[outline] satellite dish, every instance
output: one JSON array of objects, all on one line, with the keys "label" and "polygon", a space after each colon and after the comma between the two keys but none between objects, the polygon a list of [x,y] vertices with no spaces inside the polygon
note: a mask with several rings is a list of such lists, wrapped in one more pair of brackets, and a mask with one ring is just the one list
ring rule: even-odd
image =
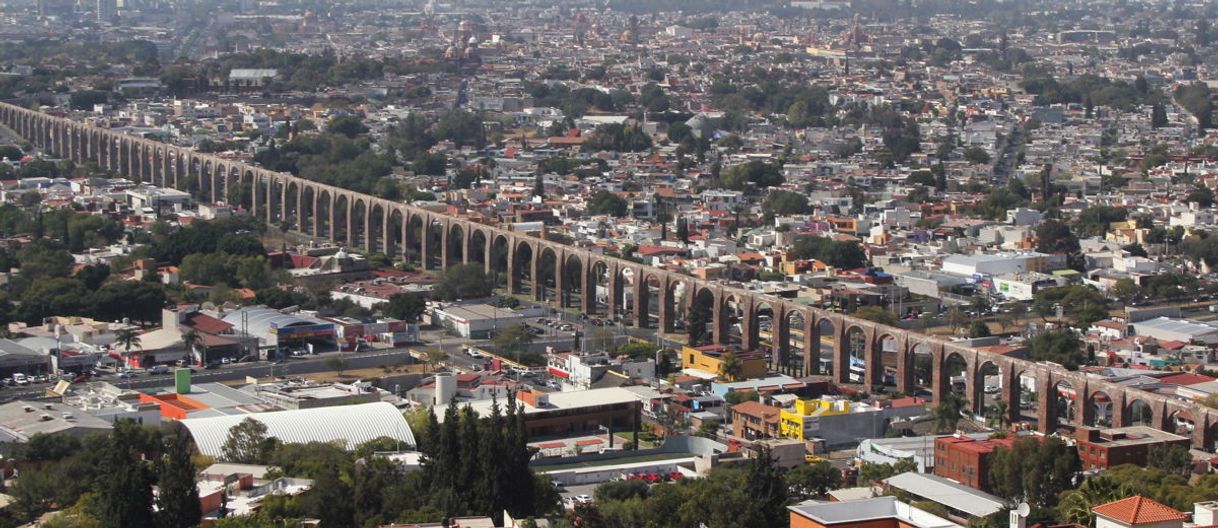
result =
[{"label": "satellite dish", "polygon": [[1021,502],[1016,509],[1016,513],[1021,517],[1027,517],[1030,513],[1030,506],[1025,502]]}]

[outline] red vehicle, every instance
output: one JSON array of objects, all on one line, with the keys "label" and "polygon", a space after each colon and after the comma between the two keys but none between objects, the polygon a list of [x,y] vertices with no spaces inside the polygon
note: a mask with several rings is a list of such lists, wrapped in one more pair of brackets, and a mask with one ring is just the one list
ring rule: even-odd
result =
[{"label": "red vehicle", "polygon": [[667,478],[672,481],[680,480],[683,478],[683,474],[677,471],[672,472],[668,473]]}]

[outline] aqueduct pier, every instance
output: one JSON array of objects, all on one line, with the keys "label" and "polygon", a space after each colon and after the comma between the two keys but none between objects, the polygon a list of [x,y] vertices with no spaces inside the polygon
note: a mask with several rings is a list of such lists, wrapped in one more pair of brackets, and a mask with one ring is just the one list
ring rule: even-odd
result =
[{"label": "aqueduct pier", "polygon": [[[936,402],[952,389],[947,364],[963,366],[965,393],[971,402],[981,401],[985,377],[998,375],[1011,422],[1020,421],[1020,399],[1035,406],[1035,421],[1040,431],[1053,431],[1059,423],[1090,424],[1096,420],[1097,402],[1106,402],[1112,427],[1143,423],[1172,432],[1188,431],[1195,447],[1213,451],[1218,437],[1218,410],[1069,371],[1058,366],[1013,358],[922,334],[800,304],[787,299],[610,256],[452,214],[450,208],[416,206],[319,183],[245,163],[91,125],[0,102],[0,122],[48,154],[83,163],[91,162],[138,182],[188,191],[202,202],[224,201],[231,197],[245,203],[252,215],[312,236],[400,258],[418,260],[425,268],[442,269],[461,263],[481,264],[487,271],[504,273],[508,289],[542,301],[577,309],[588,315],[628,313],[636,326],[657,326],[671,333],[680,313],[710,308],[710,341],[723,344],[734,343],[749,351],[759,346],[760,317],[768,315],[772,369],[799,377],[819,373],[822,336],[831,338],[832,377],[839,382],[849,381],[852,353],[865,364],[862,383],[868,391],[885,383],[884,356],[895,356],[895,389],[908,394],[915,390],[915,358],[930,357],[929,391]],[[1034,379],[1033,397],[1020,397],[1023,378]],[[1058,403],[1061,386],[1073,394],[1064,408]],[[605,291],[603,303],[587,292]]]}]

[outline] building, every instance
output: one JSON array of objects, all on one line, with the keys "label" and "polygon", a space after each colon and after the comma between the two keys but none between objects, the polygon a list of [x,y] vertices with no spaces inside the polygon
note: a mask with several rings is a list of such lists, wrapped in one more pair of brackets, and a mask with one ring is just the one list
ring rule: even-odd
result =
[{"label": "building", "polygon": [[9,377],[16,373],[28,375],[37,375],[46,374],[53,369],[52,356],[26,347],[12,340],[6,339],[0,339],[0,376]]},{"label": "building", "polygon": [[1049,266],[1049,256],[1037,253],[1021,253],[1017,254],[986,254],[964,255],[951,255],[943,259],[941,271],[966,277],[977,276],[994,276],[1013,273],[1032,272],[1046,272]]},{"label": "building", "polygon": [[953,435],[935,439],[934,475],[950,479],[978,490],[988,491],[990,462],[994,451],[999,448],[1010,448],[1014,441],[1008,438],[980,439],[971,436]]},{"label": "building", "polygon": [[251,419],[266,425],[268,437],[277,438],[280,442],[299,444],[314,442],[340,442],[349,450],[354,450],[358,445],[383,436],[399,441],[406,447],[413,448],[416,444],[411,430],[400,411],[392,404],[385,402],[363,404],[212,417],[180,420],[190,433],[202,454],[214,457],[222,456],[224,444],[232,427],[247,419]]},{"label": "building", "polygon": [[1095,528],[1130,528],[1134,527],[1155,528],[1180,528],[1184,526],[1184,521],[1188,519],[1187,515],[1175,509],[1146,497],[1138,495],[1093,507],[1091,511],[1095,514]]},{"label": "building", "polygon": [[24,444],[32,437],[39,434],[53,435],[62,434],[71,436],[82,437],[92,433],[106,433],[112,429],[112,423],[82,412],[78,409],[61,403],[43,402],[34,402],[18,400],[0,405],[0,444]]},{"label": "building", "polygon": [[[763,395],[775,393],[802,392],[810,387],[808,383],[786,375],[779,374],[763,378],[756,378],[733,382],[712,382],[710,391],[717,396],[724,398],[730,393],[739,391],[752,392],[757,392]],[[813,387],[814,391],[817,388],[827,389],[827,387]]]},{"label": "building", "polygon": [[269,466],[225,463],[217,463],[206,468],[197,476],[196,483],[205,526],[219,518],[221,514],[221,508],[227,509],[223,515],[236,517],[254,514],[262,505],[262,501],[273,495],[295,496],[306,492],[312,488],[313,480],[287,477],[274,477]]},{"label": "building", "polygon": [[791,528],[828,528],[832,527],[851,528],[959,528],[960,525],[899,501],[894,497],[889,496],[841,502],[824,502],[810,501],[789,507]]},{"label": "building", "polygon": [[[695,348],[686,346],[682,348],[681,354],[682,366],[683,370],[692,370],[691,374],[701,377],[722,377],[730,381],[736,381],[767,376],[768,368],[764,355],[759,352],[744,352],[722,345],[709,345]],[[739,373],[732,376],[721,376],[721,371],[723,360],[728,354],[733,354],[739,366]]]},{"label": "building", "polygon": [[487,339],[494,335],[500,330],[521,323],[529,314],[525,311],[521,311],[497,307],[486,304],[472,304],[468,305],[450,305],[433,311],[433,323],[443,327],[451,326],[454,332],[462,337],[470,339]]},{"label": "building", "polygon": [[96,21],[100,23],[108,23],[113,21],[117,14],[117,0],[96,0],[95,9]]},{"label": "building", "polygon": [[[526,432],[530,438],[553,436],[563,436],[604,434],[608,430],[619,432],[631,432],[637,444],[637,431],[641,425],[642,399],[635,393],[623,388],[614,387],[581,391],[545,393],[534,390],[517,392],[516,397],[524,414]],[[479,416],[488,416],[495,401],[486,399],[457,403],[462,408],[468,405]],[[442,423],[448,404],[434,406],[434,412]]]},{"label": "building", "polygon": [[940,504],[947,509],[949,516],[967,521],[984,518],[1007,509],[1007,500],[966,486],[945,478],[911,471],[891,477],[883,481],[886,486],[894,490],[900,490],[907,494],[911,501],[926,500]]},{"label": "building", "polygon": [[836,397],[828,397],[820,399],[797,400],[780,412],[779,433],[785,437],[803,440],[820,439],[829,447],[853,445],[861,438],[883,436],[889,423],[898,418],[909,418],[925,414],[925,406],[916,401],[914,405],[867,404]]},{"label": "building", "polygon": [[[875,438],[863,439],[859,444],[856,450],[856,456],[865,462],[876,464],[894,464],[901,461],[910,460],[914,461],[917,465],[919,472],[924,473],[931,472],[935,466],[935,440],[947,435],[930,435],[932,436],[888,438]],[[980,440],[987,439],[990,433],[975,433],[967,436]]]},{"label": "building", "polygon": [[1160,341],[1178,341],[1186,343],[1199,342],[1209,345],[1218,344],[1218,327],[1194,321],[1167,317],[1159,317],[1152,319],[1133,322],[1132,326],[1135,335],[1153,337]]},{"label": "building", "polygon": [[264,306],[247,306],[229,313],[222,318],[224,322],[245,333],[258,339],[259,347],[279,349],[292,348],[311,348],[318,345],[324,349],[336,347],[336,329],[333,323],[300,313],[287,313]]},{"label": "building", "polygon": [[1147,457],[1151,447],[1162,445],[1178,445],[1187,449],[1192,445],[1189,438],[1146,426],[1130,426],[1121,428],[1101,429],[1090,427],[1078,427],[1076,431],[1077,448],[1083,469],[1104,469],[1123,464],[1147,465]]},{"label": "building", "polygon": [[767,405],[754,401],[746,401],[731,407],[731,424],[733,436],[749,440],[778,437],[781,408]]},{"label": "building", "polygon": [[380,402],[381,394],[367,382],[361,382],[348,384],[338,383],[309,383],[279,382],[253,385],[253,392],[255,397],[269,404],[286,409],[306,409],[347,405]]}]

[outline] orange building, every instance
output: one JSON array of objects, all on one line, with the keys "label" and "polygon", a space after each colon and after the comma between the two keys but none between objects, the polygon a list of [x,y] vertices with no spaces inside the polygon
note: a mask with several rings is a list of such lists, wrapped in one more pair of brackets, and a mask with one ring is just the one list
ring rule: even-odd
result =
[{"label": "orange building", "polygon": [[160,408],[160,413],[163,418],[178,420],[187,419],[190,413],[208,408],[208,406],[181,394],[173,393],[165,393],[152,395],[140,393],[140,402],[147,403],[156,403]]}]

